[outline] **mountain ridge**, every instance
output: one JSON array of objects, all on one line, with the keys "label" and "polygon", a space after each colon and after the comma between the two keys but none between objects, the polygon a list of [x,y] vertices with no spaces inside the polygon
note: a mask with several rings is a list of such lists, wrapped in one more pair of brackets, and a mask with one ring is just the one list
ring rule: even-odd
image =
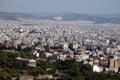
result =
[{"label": "mountain ridge", "polygon": [[118,14],[118,17],[113,17],[115,16],[112,17],[108,15],[108,17],[107,18],[103,16],[103,17],[98,16],[100,15],[92,15],[81,13],[39,13],[35,14],[31,13],[22,13],[8,12],[0,12],[0,20],[18,20],[18,18],[29,19],[33,18],[36,19],[46,19],[55,20],[54,17],[59,16],[63,18],[62,20],[65,21],[71,21],[80,20],[84,20],[93,21],[97,23],[115,23],[120,24],[120,18]]}]

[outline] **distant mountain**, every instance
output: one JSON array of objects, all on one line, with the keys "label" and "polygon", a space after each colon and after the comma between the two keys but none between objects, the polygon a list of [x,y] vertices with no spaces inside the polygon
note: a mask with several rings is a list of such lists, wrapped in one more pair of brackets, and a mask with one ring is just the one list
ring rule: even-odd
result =
[{"label": "distant mountain", "polygon": [[90,15],[86,14],[74,13],[61,13],[51,14],[46,13],[42,14],[37,14],[37,18],[38,17],[42,19],[49,19],[54,20],[54,17],[59,16],[63,18],[63,20],[68,21],[69,21],[73,20],[71,21],[76,20],[84,20],[93,21],[97,23],[116,23],[120,24],[120,15],[119,17],[117,13],[117,15],[115,14],[109,15],[111,14],[106,15],[102,16],[104,15]]},{"label": "distant mountain", "polygon": [[94,16],[105,18],[120,18],[120,14],[98,14]]},{"label": "distant mountain", "polygon": [[34,16],[29,14],[21,13],[17,13],[5,12],[0,12],[0,20],[18,20],[18,18],[29,19],[30,18],[34,18]]},{"label": "distant mountain", "polygon": [[117,15],[115,14],[109,15],[111,14],[106,15],[108,14],[104,15],[103,14],[101,15],[90,15],[86,14],[74,13],[53,13],[55,14],[51,13],[28,13],[30,14],[24,13],[16,13],[4,12],[0,12],[0,19],[9,20],[19,20],[19,18],[28,19],[32,18],[39,19],[43,19],[58,20],[70,21],[79,20],[84,20],[93,21],[97,23],[116,23],[120,24],[120,16],[118,13]]}]

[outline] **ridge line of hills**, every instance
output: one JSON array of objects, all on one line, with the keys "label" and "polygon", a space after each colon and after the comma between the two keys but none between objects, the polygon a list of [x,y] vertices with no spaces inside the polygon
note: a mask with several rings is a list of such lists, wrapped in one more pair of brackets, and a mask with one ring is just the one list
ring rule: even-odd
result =
[{"label": "ridge line of hills", "polygon": [[20,13],[6,12],[0,12],[0,20],[19,20],[19,18],[28,19],[34,18],[37,19],[46,19],[55,20],[54,17],[58,16],[62,17],[62,20],[65,21],[71,21],[80,20],[84,20],[93,21],[97,23],[113,23],[120,24],[120,15],[116,15],[118,16],[114,15],[113,16],[109,15],[107,17],[107,15],[100,17],[102,16],[92,15],[87,14],[75,13],[58,13],[54,14],[50,13],[37,13],[39,14],[35,13],[37,14],[29,13]]}]

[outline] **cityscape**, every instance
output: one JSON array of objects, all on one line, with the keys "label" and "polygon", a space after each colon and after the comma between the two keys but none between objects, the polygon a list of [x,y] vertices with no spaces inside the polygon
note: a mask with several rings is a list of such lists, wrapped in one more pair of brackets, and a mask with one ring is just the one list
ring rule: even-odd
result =
[{"label": "cityscape", "polygon": [[115,16],[111,17],[111,15],[107,17],[103,17],[95,15],[71,12],[57,13],[23,13],[17,12],[5,11],[0,8],[0,64],[0,80],[120,80],[120,16]]}]

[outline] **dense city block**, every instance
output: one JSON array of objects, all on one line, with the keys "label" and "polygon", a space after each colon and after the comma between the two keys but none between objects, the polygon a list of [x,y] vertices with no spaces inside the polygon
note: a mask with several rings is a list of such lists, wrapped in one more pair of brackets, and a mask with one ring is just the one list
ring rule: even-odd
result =
[{"label": "dense city block", "polygon": [[89,80],[119,80],[120,78],[120,28],[120,24],[110,23],[97,23],[93,21],[84,20],[70,21],[66,21],[62,20],[62,22],[60,17],[55,17],[55,19],[58,18],[58,20],[39,19],[35,19],[33,18],[29,19],[19,18],[19,20],[0,20],[0,79],[3,80],[36,80]]}]

